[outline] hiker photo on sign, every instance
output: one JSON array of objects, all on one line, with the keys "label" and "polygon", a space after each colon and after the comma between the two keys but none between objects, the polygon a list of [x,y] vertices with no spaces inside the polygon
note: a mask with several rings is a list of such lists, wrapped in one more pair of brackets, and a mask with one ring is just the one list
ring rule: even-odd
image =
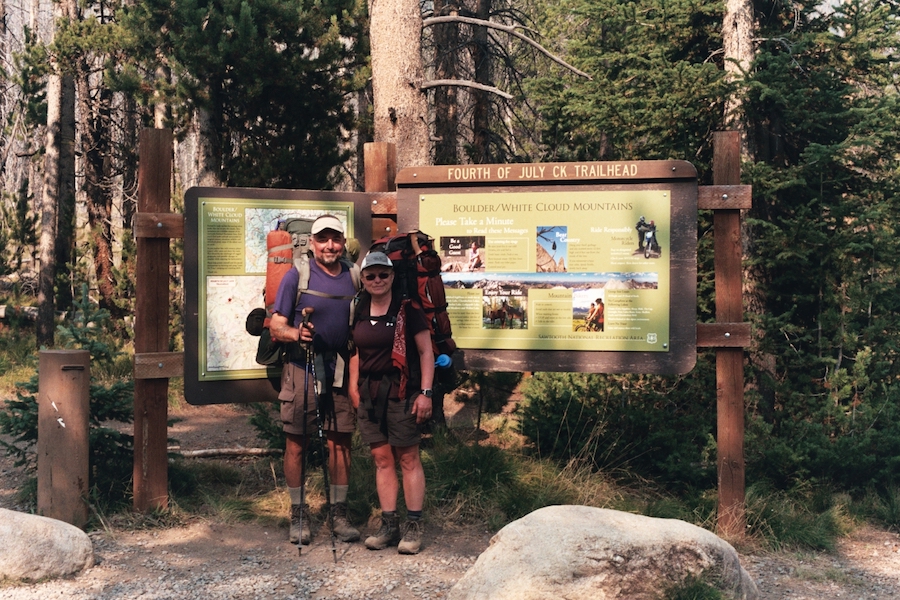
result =
[{"label": "hiker photo on sign", "polygon": [[447,236],[439,238],[439,245],[442,259],[441,272],[483,272],[485,268],[485,236]]}]

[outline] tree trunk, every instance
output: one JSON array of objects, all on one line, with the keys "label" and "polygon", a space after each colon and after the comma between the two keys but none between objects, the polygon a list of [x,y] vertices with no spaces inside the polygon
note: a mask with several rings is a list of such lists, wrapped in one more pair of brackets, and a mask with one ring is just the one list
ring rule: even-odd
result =
[{"label": "tree trunk", "polygon": [[56,245],[56,306],[61,310],[67,310],[73,305],[74,285],[71,270],[67,267],[74,262],[76,239],[75,217],[76,203],[76,171],[75,134],[76,130],[75,115],[75,92],[74,77],[65,74],[62,78],[62,98],[60,119],[59,176]]},{"label": "tree trunk", "polygon": [[217,136],[217,129],[209,113],[204,109],[199,109],[197,116],[198,129],[197,144],[198,185],[207,187],[222,186],[221,176],[221,162],[217,150],[219,143]]},{"label": "tree trunk", "polygon": [[[435,121],[435,156],[434,163],[438,165],[450,165],[458,163],[458,96],[457,88],[452,86],[442,86],[434,89],[433,102]],[[434,26],[434,49],[435,79],[457,79],[457,68],[459,41],[459,26],[453,22]],[[456,13],[456,8],[451,6],[444,0],[437,0],[434,6],[435,16],[443,16]]]},{"label": "tree trunk", "polygon": [[62,77],[52,68],[47,85],[47,128],[45,146],[45,156],[39,244],[39,256],[40,262],[38,300],[38,316],[36,326],[36,340],[38,347],[52,348],[54,344],[55,295],[54,286],[56,267],[55,250],[57,219],[57,211],[59,196],[59,168],[62,91]]},{"label": "tree trunk", "polygon": [[[472,161],[477,164],[491,163],[490,140],[490,96],[488,92],[481,90],[474,90],[473,131],[473,140]],[[473,58],[476,82],[486,86],[492,86],[492,77],[491,60],[488,47],[488,31],[486,27],[475,27],[474,38]],[[483,20],[489,20],[493,0],[478,0],[476,7],[476,18]]]},{"label": "tree trunk", "polygon": [[[744,161],[756,161],[759,145],[754,142],[754,126],[748,122],[744,113],[742,97],[746,89],[742,84],[750,74],[749,70],[755,56],[753,42],[756,26],[753,16],[753,3],[748,0],[727,0],[723,24],[723,45],[725,57],[725,71],[730,80],[739,84],[734,94],[725,100],[725,122],[727,128],[739,131],[741,136],[741,156]],[[754,366],[755,378],[751,385],[759,395],[758,411],[768,420],[772,418],[776,400],[774,387],[776,364],[775,357],[758,351],[760,338],[764,335],[764,328],[755,328],[756,340],[749,353],[750,361]],[[751,267],[745,267],[743,274],[743,295],[746,312],[751,315],[762,315],[766,313],[765,283],[761,281],[762,273]],[[741,230],[744,257],[752,256],[754,243],[752,230],[745,219],[741,220]]]},{"label": "tree trunk", "polygon": [[[724,66],[727,77],[734,82],[743,82],[748,74],[754,55],[753,41],[755,26],[753,15],[753,3],[749,0],[726,0],[725,14],[723,18],[723,47],[725,60]],[[725,123],[727,129],[741,131],[742,158],[749,159],[748,130],[744,113],[742,99],[744,88],[739,85],[736,93],[725,100]]]},{"label": "tree trunk", "polygon": [[[39,242],[39,254],[40,260],[38,294],[38,316],[36,326],[36,340],[38,347],[53,348],[55,341],[54,337],[56,306],[55,290],[59,265],[57,259],[58,222],[63,195],[74,188],[74,164],[63,164],[63,160],[74,160],[74,148],[70,146],[64,149],[67,141],[74,140],[74,94],[71,94],[71,77],[61,75],[59,64],[52,59],[47,88],[47,127],[45,145],[45,156],[41,206],[41,228]],[[53,29],[48,42],[52,43],[55,33],[55,22],[61,19],[75,19],[77,14],[75,0],[65,0],[55,5]],[[62,182],[62,175],[73,178],[71,184]]]},{"label": "tree trunk", "polygon": [[111,93],[106,87],[92,94],[88,77],[88,64],[82,64],[76,82],[82,118],[81,144],[83,159],[83,181],[82,188],[86,199],[89,230],[92,238],[93,262],[97,280],[100,307],[109,311],[114,320],[125,316],[124,310],[116,304],[116,285],[113,269],[112,218],[112,194],[110,157],[111,153],[109,134],[110,130]]},{"label": "tree trunk", "polygon": [[430,144],[427,119],[427,103],[425,94],[419,89],[425,75],[421,55],[421,39],[422,21],[419,0],[369,0],[375,141],[395,144],[397,151],[397,168],[430,164]]}]

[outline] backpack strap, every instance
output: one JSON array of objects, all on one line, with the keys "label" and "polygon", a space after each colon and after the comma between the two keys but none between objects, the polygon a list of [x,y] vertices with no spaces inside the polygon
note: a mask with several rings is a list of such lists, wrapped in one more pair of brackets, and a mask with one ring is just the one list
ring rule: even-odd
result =
[{"label": "backpack strap", "polygon": [[[302,294],[306,293],[320,297],[347,300],[353,300],[356,295],[348,295],[338,296],[314,290],[308,289],[310,276],[310,258],[308,252],[294,258],[293,263],[299,274],[298,287],[297,294],[295,300],[295,306],[298,305]],[[362,289],[360,268],[348,260],[341,258],[341,263],[347,266],[350,273],[351,279],[356,290]],[[352,323],[352,303],[351,305],[351,325]]]}]

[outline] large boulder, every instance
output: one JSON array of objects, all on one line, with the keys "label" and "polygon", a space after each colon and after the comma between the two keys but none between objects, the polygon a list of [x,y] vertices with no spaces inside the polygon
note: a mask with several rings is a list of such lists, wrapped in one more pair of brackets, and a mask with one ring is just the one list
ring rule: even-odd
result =
[{"label": "large boulder", "polygon": [[752,600],[758,597],[756,585],[741,566],[736,552],[730,544],[708,531],[680,520],[652,518],[618,511],[582,506],[552,506],[540,509],[504,527],[492,539],[489,547],[450,591],[449,600],[478,599],[503,600],[546,600],[564,598],[568,600],[657,599],[667,590],[692,577],[716,586],[728,598]]},{"label": "large boulder", "polygon": [[62,521],[0,508],[0,579],[32,581],[75,574],[92,565],[94,561],[92,544],[88,536],[80,529]]}]

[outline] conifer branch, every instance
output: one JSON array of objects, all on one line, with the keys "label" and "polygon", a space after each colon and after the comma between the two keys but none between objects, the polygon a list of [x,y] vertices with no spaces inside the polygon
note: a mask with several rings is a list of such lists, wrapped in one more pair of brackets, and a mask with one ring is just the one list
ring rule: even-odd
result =
[{"label": "conifer branch", "polygon": [[569,64],[546,49],[540,44],[516,30],[514,26],[501,25],[490,21],[474,18],[455,15],[450,16],[432,17],[423,20],[423,27],[426,27],[443,23],[456,22],[466,23],[471,25],[482,26],[499,30],[521,39],[558,64],[587,79],[592,80],[591,76]]}]

